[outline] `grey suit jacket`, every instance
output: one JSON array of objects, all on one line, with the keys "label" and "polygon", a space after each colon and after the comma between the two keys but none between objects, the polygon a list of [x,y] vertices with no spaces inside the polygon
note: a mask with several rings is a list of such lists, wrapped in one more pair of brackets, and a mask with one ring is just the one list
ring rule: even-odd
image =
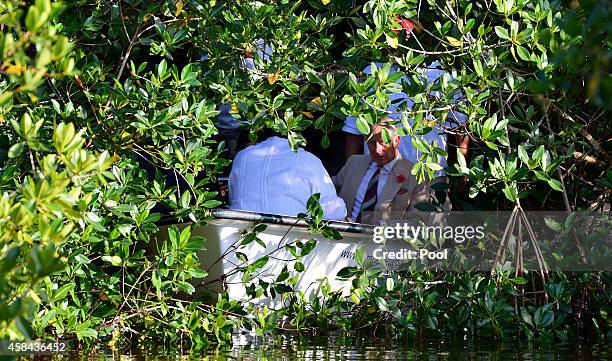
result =
[{"label": "grey suit jacket", "polygon": [[[382,192],[375,206],[375,211],[362,215],[361,222],[368,224],[378,224],[380,220],[403,219],[404,214],[408,211],[414,209],[415,205],[429,200],[429,193],[430,185],[428,181],[418,184],[415,177],[410,173],[414,163],[402,158],[399,154],[399,159],[394,165]],[[337,175],[331,178],[340,196],[344,200],[347,208],[347,220],[354,221],[350,218],[358,188],[372,160],[369,154],[352,155]]]}]

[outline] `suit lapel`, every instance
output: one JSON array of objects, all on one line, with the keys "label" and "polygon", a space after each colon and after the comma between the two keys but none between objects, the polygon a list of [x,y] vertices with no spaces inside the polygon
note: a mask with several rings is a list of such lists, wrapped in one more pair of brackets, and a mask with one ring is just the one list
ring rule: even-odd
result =
[{"label": "suit lapel", "polygon": [[348,215],[350,218],[355,200],[355,197],[360,184],[371,162],[371,159],[369,155],[362,155],[357,162],[357,167],[355,167],[355,173],[350,175],[347,183],[345,195],[346,195],[345,202],[347,207]]},{"label": "suit lapel", "polygon": [[[380,197],[377,201],[376,208],[380,210],[386,209],[393,200],[401,188],[406,185],[410,176],[411,163],[405,160],[399,154],[399,159],[394,165],[392,170],[383,189],[383,191]],[[397,177],[401,175],[404,177],[404,182],[398,182]]]}]

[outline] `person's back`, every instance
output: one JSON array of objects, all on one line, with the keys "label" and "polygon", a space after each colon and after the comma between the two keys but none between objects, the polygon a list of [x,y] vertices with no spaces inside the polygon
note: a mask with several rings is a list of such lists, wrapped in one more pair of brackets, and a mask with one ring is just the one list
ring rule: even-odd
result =
[{"label": "person's back", "polygon": [[234,159],[231,173],[229,178],[230,204],[231,209],[296,216],[297,214],[306,212],[306,204],[309,197],[315,193],[321,193],[320,202],[326,219],[344,219],[346,215],[346,208],[343,200],[337,196],[331,179],[318,158],[312,154],[302,149],[295,152],[289,147],[287,139],[273,136],[258,144],[249,147],[239,152]]}]

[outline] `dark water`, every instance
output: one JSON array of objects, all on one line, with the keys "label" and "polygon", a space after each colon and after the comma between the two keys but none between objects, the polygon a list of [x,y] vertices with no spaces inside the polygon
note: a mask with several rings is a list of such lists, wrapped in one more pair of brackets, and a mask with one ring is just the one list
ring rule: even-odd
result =
[{"label": "dark water", "polygon": [[262,339],[248,336],[235,336],[233,348],[222,350],[210,350],[200,355],[181,356],[177,355],[162,355],[155,353],[133,356],[101,355],[88,359],[109,360],[265,360],[453,360],[612,360],[610,349],[612,342],[601,340],[593,343],[586,340],[579,342],[541,344],[533,342],[498,342],[487,340],[456,340],[402,341],[387,339],[378,339],[370,336],[358,337],[283,337]]}]

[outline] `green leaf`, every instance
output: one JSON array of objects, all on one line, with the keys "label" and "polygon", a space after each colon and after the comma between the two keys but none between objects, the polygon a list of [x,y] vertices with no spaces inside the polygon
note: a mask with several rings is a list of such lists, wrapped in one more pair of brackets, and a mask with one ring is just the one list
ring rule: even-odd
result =
[{"label": "green leaf", "polygon": [[514,203],[515,201],[516,203],[517,195],[517,191],[515,187],[510,185],[506,185],[503,190],[503,192],[507,199]]},{"label": "green leaf", "polygon": [[[483,125],[483,128],[492,131],[495,127],[495,126],[497,123],[497,114],[494,114],[494,115],[486,120]],[[488,136],[486,135],[482,135],[486,138]],[[483,134],[485,134],[484,131]]]},{"label": "green leaf", "polygon": [[88,328],[83,330],[77,331],[77,338],[79,339],[90,338],[94,338],[98,336],[98,332],[94,329]]},{"label": "green leaf", "polygon": [[391,36],[385,32],[386,42],[390,47],[395,49],[398,48],[399,43],[397,37],[395,36]]},{"label": "green leaf", "polygon": [[381,134],[381,136],[385,144],[390,144],[391,142],[391,138],[389,132],[386,128],[383,128]]},{"label": "green leaf", "polygon": [[429,162],[425,164],[427,168],[428,168],[434,171],[438,171],[443,169],[444,168],[440,165],[436,163]]},{"label": "green leaf", "polygon": [[496,34],[502,39],[507,40],[511,39],[510,38],[508,31],[504,28],[500,26],[496,26],[495,29]]},{"label": "green leaf", "polygon": [[11,146],[8,152],[8,157],[12,159],[20,156],[25,148],[25,142],[20,142]]},{"label": "green leaf", "polygon": [[349,266],[343,268],[337,273],[336,277],[342,279],[348,279],[354,276],[358,271],[357,267]]},{"label": "green leaf", "polygon": [[191,200],[191,194],[189,190],[185,190],[187,191],[184,191],[181,197],[181,206],[184,208],[188,208],[190,204]]},{"label": "green leaf", "polygon": [[330,145],[330,139],[328,135],[329,134],[324,134],[321,140],[321,147],[322,145],[323,149],[327,149]]},{"label": "green leaf", "polygon": [[222,204],[222,202],[217,200],[207,200],[209,201],[205,201],[202,205],[207,208],[216,208]]},{"label": "green leaf", "polygon": [[51,52],[48,48],[44,48],[40,50],[36,63],[36,68],[41,69],[45,68],[51,61],[52,60],[52,56]]},{"label": "green leaf", "polygon": [[30,6],[30,7],[27,14],[25,22],[27,29],[31,32],[33,32],[37,30],[37,29],[41,24],[41,15],[38,9],[34,6]]},{"label": "green leaf", "polygon": [[484,72],[482,64],[479,58],[474,58],[473,61],[474,68],[478,76],[482,77],[484,74]]},{"label": "green leaf", "polygon": [[456,150],[457,158],[460,168],[461,166],[462,173],[465,173],[464,170],[467,170],[467,163],[463,153],[461,150],[462,149],[457,148]]},{"label": "green leaf", "polygon": [[381,311],[388,312],[389,310],[389,306],[387,302],[384,298],[380,297],[376,297],[376,303],[378,307]]},{"label": "green leaf", "polygon": [[530,55],[528,50],[524,47],[520,45],[516,45],[516,50],[520,58],[525,61],[529,61],[530,59]]},{"label": "green leaf", "polygon": [[568,216],[565,220],[564,224],[565,228],[569,229],[575,226],[577,219],[577,214],[573,212],[568,215]]},{"label": "green leaf", "polygon": [[304,245],[301,250],[300,257],[303,257],[309,254],[315,247],[317,243],[316,240],[312,239],[309,239]]},{"label": "green leaf", "polygon": [[485,141],[485,145],[491,149],[496,150],[498,149],[498,146],[494,143],[490,141]]},{"label": "green leaf", "polygon": [[206,271],[199,269],[193,269],[189,271],[190,275],[195,278],[203,278],[207,277],[208,273]]},{"label": "green leaf", "polygon": [[551,229],[556,232],[562,232],[563,230],[563,226],[559,223],[555,221],[555,220],[549,217],[546,217],[544,220],[546,225]]},{"label": "green leaf", "polygon": [[51,99],[51,102],[54,109],[57,113],[61,115],[62,113],[60,105],[55,99]]},{"label": "green leaf", "polygon": [[549,179],[547,182],[552,189],[562,192],[563,190],[562,183],[557,180],[553,179]]},{"label": "green leaf", "polygon": [[360,303],[360,298],[354,291],[352,292],[351,293],[351,298],[354,304],[359,305]]},{"label": "green leaf", "polygon": [[268,227],[266,224],[263,223],[259,223],[261,224],[257,224],[254,228],[253,226],[253,232],[258,233],[265,231]]},{"label": "green leaf", "polygon": [[363,266],[363,265],[365,262],[366,258],[365,253],[365,249],[363,245],[360,245],[357,249],[355,253],[355,259],[359,266]]},{"label": "green leaf", "polygon": [[241,245],[247,245],[253,242],[256,238],[256,233],[252,232],[245,235],[240,244]]},{"label": "green leaf", "polygon": [[178,288],[179,289],[188,294],[193,294],[195,291],[195,287],[191,284],[189,282],[183,281],[181,282],[179,282],[177,286]]},{"label": "green leaf", "polygon": [[518,277],[514,278],[511,278],[510,281],[516,284],[527,284],[527,279],[526,279],[522,277]]},{"label": "green leaf", "polygon": [[413,146],[424,153],[430,154],[429,144],[425,141],[422,139],[418,137],[414,137],[413,136],[412,141]]},{"label": "green leaf", "polygon": [[255,270],[265,266],[268,262],[269,261],[269,257],[265,256],[255,261],[251,266],[252,269]]},{"label": "green leaf", "polygon": [[122,263],[122,259],[118,256],[111,256],[105,255],[107,256],[102,256],[102,260],[108,263],[110,263],[114,266],[120,266]]},{"label": "green leaf", "polygon": [[51,299],[52,302],[56,302],[65,298],[69,292],[75,288],[75,284],[73,283],[68,283],[59,288],[53,295]]},{"label": "green leaf", "polygon": [[524,164],[528,165],[529,163],[529,156],[528,154],[522,145],[518,145],[518,153],[519,157],[523,162]]},{"label": "green leaf", "polygon": [[294,291],[293,290],[289,285],[283,284],[276,284],[275,283],[274,288],[278,294],[282,294],[290,292]]},{"label": "green leaf", "polygon": [[283,269],[283,271],[276,277],[275,282],[282,282],[286,280],[289,276],[289,271],[288,273],[287,268],[286,265]]},{"label": "green leaf", "polygon": [[157,69],[158,73],[158,75],[161,79],[165,75],[167,68],[167,63],[165,59],[163,59],[158,65]]},{"label": "green leaf", "polygon": [[540,145],[534,152],[532,155],[532,159],[539,161],[540,161],[545,151],[544,145]]},{"label": "green leaf", "polygon": [[306,140],[302,134],[292,131],[291,130],[288,134],[288,141],[291,148],[294,152],[297,152],[299,148],[303,148],[306,144]]},{"label": "green leaf", "polygon": [[361,133],[366,135],[369,134],[370,130],[370,127],[367,121],[364,116],[360,114],[356,119],[356,124],[358,129]]},{"label": "green leaf", "polygon": [[550,158],[550,153],[547,151],[545,151],[541,158],[541,164],[542,170],[546,172],[550,163],[551,157]]},{"label": "green leaf", "polygon": [[534,173],[539,180],[542,180],[548,182],[550,179],[547,174],[543,172],[538,170],[534,170]]},{"label": "green leaf", "polygon": [[459,40],[453,37],[447,36],[446,38],[449,42],[450,44],[454,46],[459,47],[462,45],[462,42]]},{"label": "green leaf", "polygon": [[76,254],[75,259],[76,261],[81,264],[87,264],[91,263],[91,260],[87,257],[81,254],[77,255]]},{"label": "green leaf", "polygon": [[393,290],[394,286],[394,282],[393,278],[389,277],[386,281],[386,288],[389,292]]},{"label": "green leaf", "polygon": [[436,330],[438,327],[438,322],[437,318],[433,315],[429,314],[427,314],[426,319],[426,325],[429,329]]}]

